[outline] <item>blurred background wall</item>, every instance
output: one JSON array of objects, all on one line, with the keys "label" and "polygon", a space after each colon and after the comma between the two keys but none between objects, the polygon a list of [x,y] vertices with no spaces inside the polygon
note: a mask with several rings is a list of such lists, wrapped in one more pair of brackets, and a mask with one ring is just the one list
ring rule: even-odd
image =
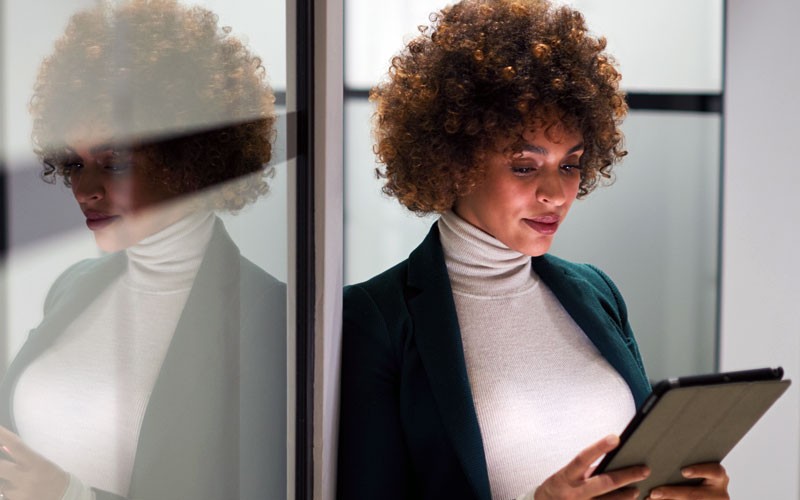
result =
[{"label": "blurred background wall", "polygon": [[797,91],[800,86],[800,62],[796,56],[797,44],[796,19],[800,18],[800,3],[786,0],[767,0],[760,2],[728,0],[726,31],[724,188],[722,248],[721,331],[720,367],[725,370],[762,365],[783,365],[794,384],[776,405],[732,453],[726,462],[732,479],[732,498],[750,498],[800,499],[800,314],[800,270],[796,262],[800,245],[800,171],[797,167],[798,120],[800,107]]}]

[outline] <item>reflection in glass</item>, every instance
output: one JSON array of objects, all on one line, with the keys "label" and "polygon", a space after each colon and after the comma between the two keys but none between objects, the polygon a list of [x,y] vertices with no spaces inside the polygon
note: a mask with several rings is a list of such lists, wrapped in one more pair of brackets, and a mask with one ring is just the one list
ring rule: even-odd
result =
[{"label": "reflection in glass", "polygon": [[0,444],[6,455],[0,459],[22,465],[1,478],[0,490],[9,498],[69,499],[88,498],[196,499],[285,497],[286,472],[286,296],[284,284],[242,256],[215,211],[239,211],[267,192],[275,169],[269,165],[275,133],[274,99],[261,61],[208,10],[167,0],[134,0],[100,5],[76,14],[39,71],[30,108],[34,120],[32,137],[45,180],[67,184],[104,257],[78,262],[58,277],[47,295],[42,323],[33,330],[10,366],[0,388]]}]

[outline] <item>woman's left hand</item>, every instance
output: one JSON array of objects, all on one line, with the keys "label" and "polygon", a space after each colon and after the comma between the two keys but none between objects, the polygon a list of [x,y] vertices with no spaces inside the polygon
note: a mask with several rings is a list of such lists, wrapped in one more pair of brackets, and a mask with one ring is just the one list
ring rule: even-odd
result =
[{"label": "woman's left hand", "polygon": [[729,478],[723,466],[718,463],[707,463],[693,465],[683,469],[681,474],[688,479],[702,478],[703,482],[697,485],[689,486],[662,486],[652,489],[647,499],[658,500],[729,500],[730,498],[727,490],[729,482]]},{"label": "woman's left hand", "polygon": [[28,447],[18,436],[0,425],[0,483],[1,498],[12,500],[60,500],[68,486],[69,478],[66,472]]}]

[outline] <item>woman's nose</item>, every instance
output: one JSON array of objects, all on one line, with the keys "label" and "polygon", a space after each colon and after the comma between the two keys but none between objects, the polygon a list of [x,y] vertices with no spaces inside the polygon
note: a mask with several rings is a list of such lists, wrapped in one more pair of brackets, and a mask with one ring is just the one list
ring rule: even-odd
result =
[{"label": "woman's nose", "polygon": [[86,203],[92,201],[99,201],[104,197],[105,191],[102,179],[102,174],[94,168],[88,167],[84,167],[77,171],[73,171],[70,176],[71,185],[74,197],[80,203]]},{"label": "woman's nose", "polygon": [[536,196],[537,200],[541,203],[558,206],[562,205],[566,199],[565,191],[563,186],[560,171],[546,173],[540,177],[537,187]]}]

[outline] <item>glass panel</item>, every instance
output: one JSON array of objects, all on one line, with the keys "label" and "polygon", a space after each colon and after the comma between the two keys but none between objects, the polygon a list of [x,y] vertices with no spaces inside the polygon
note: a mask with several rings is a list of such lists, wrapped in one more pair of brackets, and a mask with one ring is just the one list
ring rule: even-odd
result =
[{"label": "glass panel", "polygon": [[[559,2],[573,5],[585,15],[589,28],[607,37],[609,52],[618,58],[623,76],[622,85],[626,90],[652,92],[702,92],[719,93],[722,89],[722,42],[723,0],[657,0],[645,2],[638,0],[573,0]],[[350,88],[367,89],[380,79],[388,69],[390,59],[399,49],[403,42],[418,34],[414,27],[428,23],[429,14],[449,3],[439,0],[395,0],[376,2],[369,0],[347,0],[345,15],[346,31],[346,85]]]},{"label": "glass panel", "polygon": [[382,180],[376,178],[374,170],[377,166],[373,155],[370,131],[370,118],[374,106],[365,99],[345,99],[345,212],[344,216],[345,238],[345,283],[355,283],[369,278],[406,258],[410,252],[423,239],[435,217],[418,217],[407,210],[392,198],[381,195]]},{"label": "glass panel", "polygon": [[584,200],[573,203],[568,222],[560,229],[551,249],[552,253],[570,260],[595,264],[613,279],[623,294],[649,376],[656,380],[669,377],[715,371],[719,187],[720,169],[720,116],[712,114],[649,112],[638,111],[630,113],[623,126],[629,154],[621,165],[615,167],[616,181],[612,186],[598,188]]},{"label": "glass panel", "polygon": [[607,37],[608,51],[616,57],[623,75],[622,85],[627,91],[649,92],[702,93],[722,93],[723,21],[723,0],[659,0],[644,2],[633,0],[605,0],[601,2],[589,0],[568,0],[563,2],[573,6],[583,13],[591,30]]},{"label": "glass panel", "polygon": [[[656,378],[714,371],[716,329],[719,154],[720,116],[704,114],[633,111],[623,125],[629,156],[616,168],[617,180],[613,186],[599,188],[585,200],[574,203],[567,223],[560,229],[551,252],[566,259],[596,264],[611,276],[623,293],[650,378]],[[426,234],[435,217],[418,218],[394,201],[380,194],[381,183],[371,172],[376,167],[368,127],[372,105],[365,100],[349,99],[346,103],[347,130],[346,143],[346,257],[345,278],[348,283],[362,281],[406,258]]]},{"label": "glass panel", "polygon": [[0,387],[0,424],[20,434],[23,443],[7,451],[18,459],[27,447],[54,479],[27,496],[44,499],[47,492],[102,490],[124,498],[160,499],[169,498],[286,498],[287,486],[287,400],[287,372],[293,369],[293,357],[287,358],[287,296],[290,213],[287,208],[293,186],[288,182],[287,77],[286,1],[278,0],[207,1],[199,3],[77,0],[57,2],[10,0],[3,3],[3,162],[7,185],[8,247],[2,263],[7,313],[0,325],[4,337],[6,374]]}]

